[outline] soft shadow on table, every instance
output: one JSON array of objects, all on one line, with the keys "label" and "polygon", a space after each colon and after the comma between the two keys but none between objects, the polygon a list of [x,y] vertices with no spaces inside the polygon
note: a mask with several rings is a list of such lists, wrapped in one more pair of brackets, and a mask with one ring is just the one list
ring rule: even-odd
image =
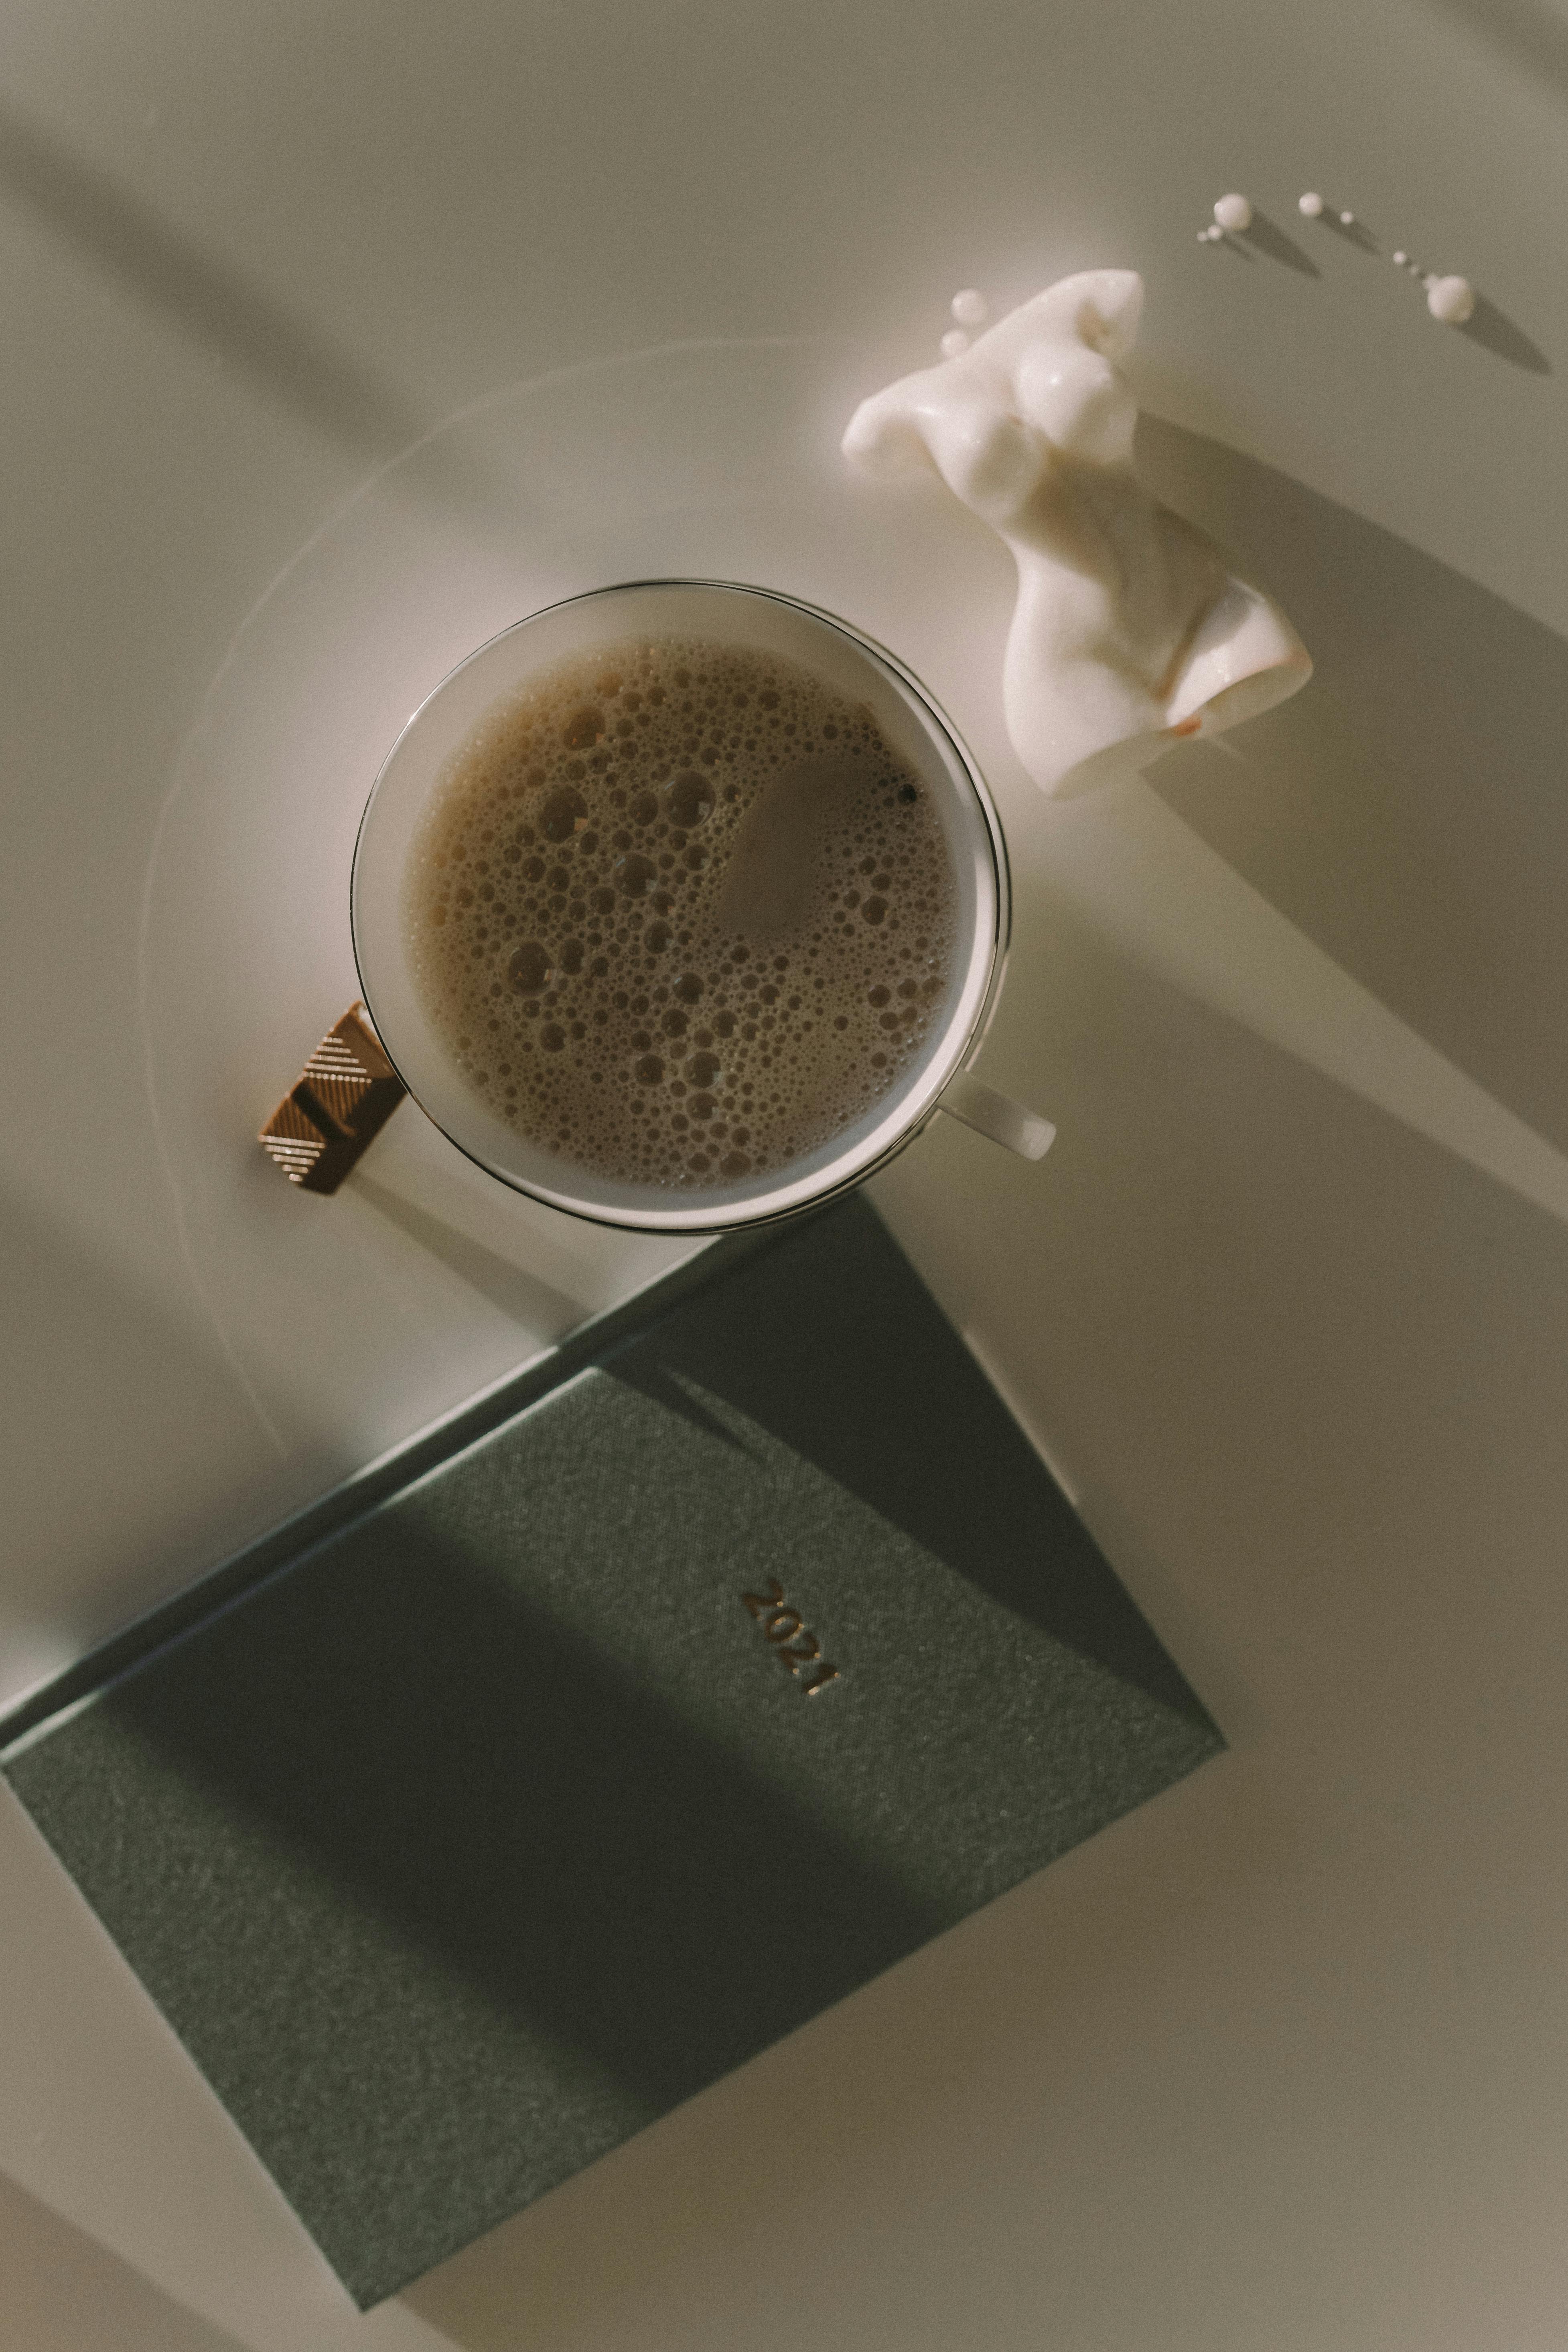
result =
[{"label": "soft shadow on table", "polygon": [[1333,235],[1366,255],[1375,256],[1380,250],[1376,237],[1365,224],[1352,216],[1348,220],[1342,220],[1338,212],[1329,205],[1317,218],[1318,225],[1331,231]]},{"label": "soft shadow on table", "polygon": [[173,2300],[138,2271],[5,2175],[0,2173],[0,2242],[4,2247],[5,2342],[20,2352],[244,2352],[236,2338]]},{"label": "soft shadow on table", "polygon": [[[4,100],[0,100],[0,201],[31,214],[167,326],[217,359],[363,464],[383,465],[421,441],[436,423],[393,384],[268,291],[263,283],[169,219],[130,187]],[[484,470],[467,447],[447,437],[420,451],[412,481],[490,530],[516,496],[510,478]]]},{"label": "soft shadow on table", "polygon": [[1479,295],[1473,314],[1459,331],[1470,340],[1529,373],[1546,375],[1552,372],[1545,353],[1484,295]]},{"label": "soft shadow on table", "polygon": [[426,423],[407,402],[250,279],[160,215],[132,190],[13,107],[0,100],[0,194],[35,215],[187,335],[255,378],[269,393],[361,456],[388,457],[420,434]]},{"label": "soft shadow on table", "polygon": [[1560,635],[1441,562],[1268,467],[1173,425],[1145,417],[1139,432],[1139,465],[1157,494],[1211,530],[1289,614],[1315,658],[1316,676],[1297,697],[1215,745],[1180,746],[1147,772],[1152,791],[1303,936],[1470,1080],[1559,1150],[1568,1150],[1568,932],[1562,879],[1568,871],[1568,802],[1562,773],[1568,732],[1568,646]]},{"label": "soft shadow on table", "polygon": [[1241,233],[1247,241],[1266,256],[1301,274],[1320,278],[1322,272],[1302,247],[1265,214],[1255,211],[1248,228]]},{"label": "soft shadow on table", "polygon": [[561,1335],[582,1318],[583,1307],[534,1274],[413,1202],[365,1170],[356,1170],[350,1180],[356,1193],[422,1249],[437,1258],[465,1283],[529,1330]]},{"label": "soft shadow on table", "polygon": [[[259,1528],[289,1506],[273,1507],[279,1457],[256,1422],[209,1328],[144,1286],[133,1285],[106,1252],[18,1187],[0,1181],[0,1288],[8,1342],[0,1376],[0,1414],[4,1414],[5,1576],[0,1625],[0,1710],[68,1666],[186,1575],[194,1577],[235,1542],[235,1454],[251,1464],[237,1500]],[[183,1507],[178,1524],[149,1527],[126,1502],[149,1455],[178,1474]],[[306,1447],[301,1475],[330,1486],[345,1467],[317,1445]],[[106,1475],[79,1482],[69,1475],[78,1448]],[[213,1462],[227,1463],[226,1482],[213,1477]]]},{"label": "soft shadow on table", "polygon": [[1541,0],[1440,0],[1440,4],[1472,33],[1562,97],[1568,97],[1568,26],[1553,9],[1541,4]]}]

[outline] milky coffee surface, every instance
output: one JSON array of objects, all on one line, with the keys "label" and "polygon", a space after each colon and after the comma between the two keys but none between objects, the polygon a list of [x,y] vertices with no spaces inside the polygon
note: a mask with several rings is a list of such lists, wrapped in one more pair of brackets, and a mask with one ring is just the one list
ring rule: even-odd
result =
[{"label": "milky coffee surface", "polygon": [[573,1169],[621,1182],[692,1188],[779,1172],[902,1088],[940,1014],[956,953],[956,896],[942,831],[924,782],[886,742],[870,714],[786,657],[684,636],[626,642],[558,664],[491,711],[443,772],[411,848],[403,890],[405,933],[420,1002],[468,1083],[495,1113]]}]

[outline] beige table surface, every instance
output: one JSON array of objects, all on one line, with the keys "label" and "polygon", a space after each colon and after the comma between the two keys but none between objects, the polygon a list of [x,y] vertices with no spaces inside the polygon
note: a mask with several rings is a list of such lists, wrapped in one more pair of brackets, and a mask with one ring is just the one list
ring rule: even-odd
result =
[{"label": "beige table surface", "polygon": [[[2,1702],[672,1260],[517,1203],[405,1110],[337,1203],[282,1188],[245,1139],[353,987],[340,888],[355,805],[402,713],[468,643],[556,586],[674,559],[802,585],[887,635],[949,701],[993,776],[1017,862],[1016,955],[984,1074],[1059,1120],[1058,1148],[1029,1170],[942,1121],[877,1186],[877,1199],[1231,1738],[1232,1752],[366,2317],[358,2316],[9,1796],[0,1793],[0,2342],[5,2352],[854,2347],[863,2352],[1554,2352],[1568,2339],[1565,1542],[1568,1521],[1568,808],[1567,18],[1542,0],[1315,7],[662,3],[16,1],[0,29],[5,1005]],[[994,705],[1006,563],[935,491],[884,500],[841,479],[832,439],[852,397],[931,354],[958,286],[1008,302],[1091,263],[1146,273],[1144,467],[1280,596],[1320,660],[1309,692],[1236,739],[1047,810],[1011,761]],[[1387,257],[1396,245],[1482,289],[1471,331],[1439,329]],[[1194,234],[1228,187],[1262,208],[1258,239],[1215,250]],[[1380,252],[1294,210],[1308,186],[1364,218]]]}]

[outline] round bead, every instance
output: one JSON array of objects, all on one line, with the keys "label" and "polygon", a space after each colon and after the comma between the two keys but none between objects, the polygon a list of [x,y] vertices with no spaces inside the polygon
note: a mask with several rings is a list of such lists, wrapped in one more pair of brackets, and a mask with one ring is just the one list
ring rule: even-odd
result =
[{"label": "round bead", "polygon": [[1222,230],[1245,231],[1252,223],[1253,208],[1246,196],[1236,192],[1223,195],[1214,205],[1214,218]]},{"label": "round bead", "polygon": [[1347,209],[1340,213],[1339,217],[1342,225],[1347,226],[1353,225],[1354,217],[1353,214]]},{"label": "round bead", "polygon": [[1395,250],[1392,257],[1394,265],[1402,268],[1406,266],[1408,257],[1405,253],[1401,250]]},{"label": "round bead", "polygon": [[978,289],[965,289],[953,297],[951,306],[952,315],[960,325],[965,328],[974,328],[984,325],[989,315],[989,308],[984,297]]},{"label": "round bead", "polygon": [[1472,317],[1476,305],[1476,296],[1468,280],[1459,276],[1446,276],[1431,279],[1427,291],[1427,307],[1432,316],[1444,323],[1462,325]]},{"label": "round bead", "polygon": [[970,348],[970,337],[962,328],[955,328],[943,334],[941,340],[941,351],[944,359],[955,359],[964,353]]},{"label": "round bead", "polygon": [[1324,201],[1321,194],[1314,192],[1307,192],[1299,198],[1298,209],[1305,217],[1315,218],[1321,216],[1324,209]]}]

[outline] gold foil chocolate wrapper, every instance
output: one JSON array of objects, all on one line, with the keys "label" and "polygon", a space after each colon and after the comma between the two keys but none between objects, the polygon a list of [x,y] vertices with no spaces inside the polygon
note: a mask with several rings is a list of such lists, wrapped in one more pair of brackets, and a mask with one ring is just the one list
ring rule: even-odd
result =
[{"label": "gold foil chocolate wrapper", "polygon": [[335,1192],[403,1099],[406,1091],[370,1026],[363,1004],[357,1002],[337,1023],[312,1053],[298,1080],[261,1129],[258,1140],[291,1182],[321,1194]]}]

